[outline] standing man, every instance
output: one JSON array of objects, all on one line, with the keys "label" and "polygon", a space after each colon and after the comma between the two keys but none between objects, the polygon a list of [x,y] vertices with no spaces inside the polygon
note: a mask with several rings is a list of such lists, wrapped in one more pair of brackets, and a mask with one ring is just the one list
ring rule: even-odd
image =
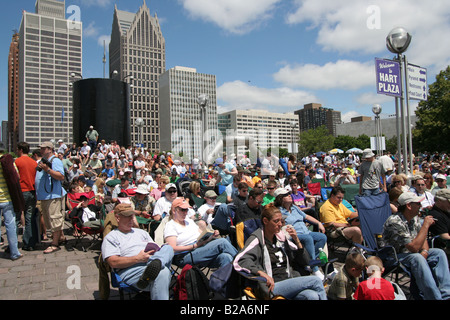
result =
[{"label": "standing man", "polygon": [[[387,192],[386,181],[386,177],[384,167],[380,161],[375,159],[375,155],[371,149],[365,149],[362,158],[364,161],[361,163],[359,171],[360,177],[360,189],[359,193],[362,195],[367,196],[379,194],[382,191]],[[381,184],[382,190],[379,189]]]},{"label": "standing man", "polygon": [[62,162],[54,154],[54,145],[50,142],[46,142],[40,145],[42,160],[39,162],[35,180],[35,185],[37,193],[37,200],[41,200],[41,206],[46,228],[51,230],[53,235],[52,242],[48,248],[44,252],[44,254],[49,254],[60,250],[60,242],[64,242],[63,230],[65,215],[65,200],[66,192],[62,186],[62,182],[64,179],[64,170]]},{"label": "standing man", "polygon": [[25,142],[19,142],[17,151],[18,157],[15,161],[15,164],[19,172],[20,184],[24,199],[25,208],[23,213],[24,217],[25,225],[23,236],[23,250],[32,251],[38,242],[39,241],[38,234],[38,229],[36,213],[36,200],[35,181],[37,162],[28,156],[30,149],[29,144]]},{"label": "standing man", "polygon": [[97,147],[99,135],[97,131],[96,130],[95,131],[93,126],[90,126],[90,127],[86,134],[86,138],[90,147],[93,152]]},{"label": "standing man", "polygon": [[23,199],[19,183],[19,178],[16,170],[14,166],[14,161],[10,154],[3,155],[4,151],[4,148],[0,147],[0,156],[1,154],[0,163],[0,220],[2,214],[4,219],[3,223],[5,227],[8,243],[8,247],[10,254],[10,259],[14,261],[24,257],[19,251],[18,246],[17,231],[15,210],[19,212],[23,211]]}]

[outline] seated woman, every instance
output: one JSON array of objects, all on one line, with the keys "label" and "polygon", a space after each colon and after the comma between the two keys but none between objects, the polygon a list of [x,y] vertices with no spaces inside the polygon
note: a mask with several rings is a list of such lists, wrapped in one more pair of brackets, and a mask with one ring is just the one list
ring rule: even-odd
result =
[{"label": "seated woman", "polygon": [[170,183],[170,178],[166,176],[161,176],[158,182],[158,187],[151,190],[150,195],[152,197],[157,201],[158,200],[163,196],[164,196],[165,192],[166,185]]},{"label": "seated woman", "polygon": [[[321,249],[323,249],[327,241],[327,237],[325,234],[325,229],[320,221],[302,211],[300,208],[293,204],[292,198],[290,194],[286,189],[280,188],[275,193],[276,198],[274,203],[279,209],[285,219],[286,224],[293,226],[297,233],[298,237],[313,260],[317,258]],[[317,265],[312,268],[313,274],[317,276],[323,280],[324,276],[319,269]],[[317,226],[319,231],[320,232],[313,232],[309,230],[305,223],[307,222]]]},{"label": "seated woman", "polygon": [[272,203],[266,206],[263,211],[261,220],[263,225],[262,229],[256,230],[247,240],[243,249],[236,257],[233,264],[236,271],[241,272],[245,272],[255,276],[266,278],[268,291],[276,295],[281,295],[287,299],[300,300],[326,300],[327,298],[322,281],[317,276],[300,276],[300,273],[294,270],[295,261],[301,257],[304,250],[295,230],[288,226],[286,230],[292,239],[292,243],[281,230],[283,222],[282,214],[278,208]]},{"label": "seated woman", "polygon": [[181,267],[187,264],[194,264],[200,266],[219,268],[224,266],[233,261],[237,251],[226,238],[219,238],[219,234],[216,230],[212,235],[208,235],[206,239],[198,239],[202,234],[197,224],[188,217],[188,212],[191,207],[185,199],[178,198],[173,201],[170,213],[170,219],[167,223],[164,230],[164,238],[166,243],[172,246],[175,252],[175,256],[173,260],[174,264]]}]

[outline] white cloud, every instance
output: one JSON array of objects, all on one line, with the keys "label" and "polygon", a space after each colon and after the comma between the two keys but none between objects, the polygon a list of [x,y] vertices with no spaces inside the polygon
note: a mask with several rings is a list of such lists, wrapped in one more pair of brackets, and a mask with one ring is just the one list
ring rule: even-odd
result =
[{"label": "white cloud", "polygon": [[[448,53],[450,49],[450,37],[446,36],[450,33],[450,7],[448,1],[422,1],[400,0],[395,1],[387,0],[370,1],[366,0],[338,0],[328,1],[306,0],[295,0],[297,9],[286,17],[287,24],[298,24],[302,23],[309,24],[309,28],[318,29],[317,43],[326,51],[336,51],[342,54],[356,52],[373,55],[392,55],[385,46],[385,38],[393,28],[401,26],[408,30],[413,37],[411,45],[406,53],[411,63],[427,66],[432,66],[434,72],[444,69],[450,62]],[[378,11],[370,10],[375,7]]]},{"label": "white cloud", "polygon": [[110,35],[103,35],[98,38],[98,46],[99,44],[102,48],[103,47],[105,43],[106,46],[106,50],[108,51],[109,47],[110,39],[111,41]]},{"label": "white cloud", "polygon": [[99,32],[98,28],[94,25],[96,24],[95,22],[91,22],[87,27],[83,28],[83,36],[86,37],[94,37],[94,38],[98,36]]},{"label": "white cloud", "polygon": [[220,110],[227,110],[239,108],[253,109],[284,108],[297,109],[303,107],[303,105],[318,100],[314,95],[307,92],[285,88],[268,89],[255,87],[241,81],[227,82],[218,88],[217,93],[218,100],[223,101],[225,105],[222,105]]},{"label": "white cloud", "polygon": [[81,5],[85,6],[86,7],[98,6],[99,7],[105,8],[111,5],[114,2],[111,0],[80,0]]},{"label": "white cloud", "polygon": [[281,2],[281,0],[212,0],[179,0],[192,18],[214,23],[221,28],[229,32],[237,34],[244,34],[249,32],[260,26],[264,22],[271,18],[277,3]]},{"label": "white cloud", "polygon": [[356,111],[349,111],[349,112],[342,114],[341,115],[341,121],[345,123],[351,122],[351,119],[362,115],[362,114]]},{"label": "white cloud", "polygon": [[314,64],[294,65],[287,65],[282,68],[273,76],[276,81],[281,83],[286,86],[291,87],[299,87],[311,89],[341,89],[354,90],[371,85],[375,85],[375,70],[373,62],[367,63],[362,63],[354,61],[344,60],[340,60],[335,63],[331,62],[322,66]]}]

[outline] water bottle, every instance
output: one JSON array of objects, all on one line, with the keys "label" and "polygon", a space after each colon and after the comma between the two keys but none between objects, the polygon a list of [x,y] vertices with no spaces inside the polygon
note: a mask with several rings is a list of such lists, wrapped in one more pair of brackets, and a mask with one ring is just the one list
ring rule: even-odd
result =
[{"label": "water bottle", "polygon": [[325,264],[328,262],[327,254],[324,252],[322,248],[320,248],[319,251],[319,261],[320,259],[322,263]]}]

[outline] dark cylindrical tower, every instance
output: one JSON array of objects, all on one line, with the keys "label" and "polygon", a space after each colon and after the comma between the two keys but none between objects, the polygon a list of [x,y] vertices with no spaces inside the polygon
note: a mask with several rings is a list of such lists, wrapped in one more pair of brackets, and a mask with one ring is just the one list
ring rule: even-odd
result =
[{"label": "dark cylindrical tower", "polygon": [[91,125],[99,132],[99,141],[103,139],[108,142],[115,139],[120,146],[128,146],[131,142],[131,122],[130,117],[129,84],[121,81],[109,79],[84,79],[74,83],[73,88],[73,131],[74,141],[79,145],[86,140],[85,136]]}]

